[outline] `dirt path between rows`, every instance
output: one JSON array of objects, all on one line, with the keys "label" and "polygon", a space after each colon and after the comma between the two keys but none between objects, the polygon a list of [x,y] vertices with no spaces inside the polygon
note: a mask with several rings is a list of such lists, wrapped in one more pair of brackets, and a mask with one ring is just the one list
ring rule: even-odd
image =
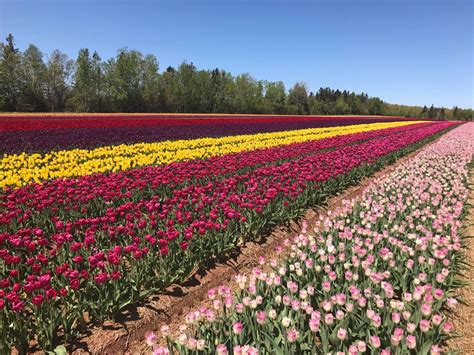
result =
[{"label": "dirt path between rows", "polygon": [[[465,251],[466,260],[469,265],[463,274],[463,278],[468,282],[467,286],[459,290],[457,294],[465,304],[461,304],[456,308],[453,316],[454,328],[458,333],[459,337],[451,339],[448,343],[449,348],[458,351],[462,354],[474,354],[474,267],[474,208],[470,208],[465,224],[467,228],[464,235],[472,237],[466,240],[467,247]],[[471,169],[469,179],[471,190],[469,196],[468,203],[474,206],[474,169]]]}]

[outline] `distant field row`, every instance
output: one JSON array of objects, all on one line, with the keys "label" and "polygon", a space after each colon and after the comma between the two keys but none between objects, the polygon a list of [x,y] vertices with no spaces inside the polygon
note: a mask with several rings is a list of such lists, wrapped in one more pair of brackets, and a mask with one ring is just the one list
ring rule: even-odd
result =
[{"label": "distant field row", "polygon": [[0,118],[83,118],[88,118],[101,117],[105,118],[112,117],[123,117],[138,118],[142,117],[149,118],[219,118],[238,117],[247,118],[270,117],[306,117],[310,118],[321,117],[364,117],[399,118],[399,116],[371,115],[367,116],[359,115],[295,115],[273,114],[236,114],[214,113],[124,113],[92,113],[70,112],[47,112],[43,113],[31,112],[0,112]]},{"label": "distant field row", "polygon": [[411,118],[387,116],[297,116],[271,115],[213,115],[183,114],[88,114],[62,114],[0,114],[0,132],[9,131],[43,130],[56,129],[120,127],[168,126],[183,126],[188,125],[217,124],[267,123],[271,122],[275,123],[296,122],[317,122],[320,126],[331,125],[339,125],[346,122],[377,122],[414,120]]}]

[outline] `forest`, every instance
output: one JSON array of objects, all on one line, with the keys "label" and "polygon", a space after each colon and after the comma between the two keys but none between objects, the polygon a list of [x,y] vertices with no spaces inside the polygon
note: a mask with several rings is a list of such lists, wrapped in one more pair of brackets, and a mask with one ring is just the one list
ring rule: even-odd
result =
[{"label": "forest", "polygon": [[387,115],[441,119],[473,120],[473,110],[455,107],[413,106],[389,103],[368,94],[321,87],[318,91],[312,92],[302,80],[287,89],[282,81],[257,80],[248,73],[235,75],[224,70],[216,68],[211,70],[199,69],[191,62],[184,61],[176,67],[170,66],[161,71],[156,56],[125,48],[119,49],[116,56],[105,60],[97,53],[86,48],[80,49],[75,60],[59,50],[55,50],[47,56],[36,46],[32,44],[22,52],[16,47],[11,33],[0,45],[0,111],[7,112],[154,112],[187,113],[212,113],[330,115]]}]

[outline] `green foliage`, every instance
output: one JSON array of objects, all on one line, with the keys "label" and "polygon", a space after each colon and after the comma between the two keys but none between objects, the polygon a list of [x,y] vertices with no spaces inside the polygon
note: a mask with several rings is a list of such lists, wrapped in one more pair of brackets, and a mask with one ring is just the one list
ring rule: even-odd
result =
[{"label": "green foliage", "polygon": [[158,88],[158,63],[155,57],[151,55],[144,56],[141,52],[133,50],[120,49],[116,57],[108,60],[104,65],[104,93],[108,111],[117,112],[144,112],[147,106],[152,107],[156,106],[153,102]]},{"label": "green foliage", "polygon": [[277,114],[282,114],[286,113],[286,105],[287,99],[286,94],[285,87],[283,82],[279,81],[280,82],[264,82],[264,112],[271,112]]},{"label": "green foliage", "polygon": [[16,107],[25,111],[46,111],[47,107],[45,94],[47,74],[47,68],[43,60],[43,53],[35,46],[31,44],[21,56],[21,64],[18,72],[18,76],[20,91],[17,97]]},{"label": "green foliage", "polygon": [[288,99],[289,108],[291,114],[296,114],[301,115],[308,114],[309,112],[308,92],[307,85],[303,82],[297,82],[293,87],[293,88],[289,90]]},{"label": "green foliage", "polygon": [[45,91],[49,111],[55,112],[64,110],[71,91],[71,77],[75,63],[65,54],[55,49],[50,56],[46,66]]},{"label": "green foliage", "polygon": [[19,70],[21,59],[19,51],[14,44],[13,37],[10,33],[6,39],[6,43],[0,43],[0,110],[5,111],[12,111],[16,110],[17,99],[20,89]]},{"label": "green foliage", "polygon": [[365,93],[357,94],[353,92],[321,88],[316,93],[310,92],[305,82],[297,82],[288,92],[281,81],[274,82],[257,80],[247,73],[235,76],[221,69],[200,70],[191,62],[184,61],[176,68],[170,66],[160,74],[157,58],[153,55],[145,55],[136,50],[120,49],[116,56],[105,61],[95,52],[91,55],[88,48],[81,49],[75,62],[56,49],[45,62],[43,54],[36,46],[30,45],[22,54],[15,46],[13,37],[10,33],[4,43],[0,42],[0,111],[30,111],[34,112],[55,111],[100,112],[152,112],[281,114],[344,115],[384,115],[440,119],[473,120],[473,109],[449,108],[424,107],[389,104],[376,97],[370,97]]},{"label": "green foliage", "polygon": [[96,53],[94,53],[95,57],[91,58],[89,51],[86,47],[85,49],[80,49],[76,62],[76,69],[74,75],[73,93],[69,104],[78,111],[85,112],[93,112],[99,110],[97,98],[102,94],[97,89],[97,83],[103,81],[100,59]]}]

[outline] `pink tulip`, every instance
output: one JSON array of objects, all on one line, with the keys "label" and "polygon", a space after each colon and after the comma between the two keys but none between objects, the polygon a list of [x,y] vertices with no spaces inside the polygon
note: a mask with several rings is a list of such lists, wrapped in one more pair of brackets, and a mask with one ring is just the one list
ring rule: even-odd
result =
[{"label": "pink tulip", "polygon": [[370,344],[373,348],[378,349],[380,347],[381,343],[381,342],[378,336],[372,335],[374,336],[370,336]]},{"label": "pink tulip", "polygon": [[406,345],[408,349],[415,349],[416,347],[416,337],[412,335],[408,335],[406,338]]},{"label": "pink tulip", "polygon": [[266,315],[264,311],[259,311],[256,313],[257,323],[259,324],[263,324],[265,323]]},{"label": "pink tulip", "polygon": [[339,328],[337,332],[337,338],[342,341],[343,340],[347,337],[347,333],[346,329],[342,328]]},{"label": "pink tulip", "polygon": [[299,332],[294,329],[290,329],[292,330],[288,330],[287,334],[287,338],[290,343],[291,343],[295,342],[298,338],[299,336]]},{"label": "pink tulip", "polygon": [[242,334],[243,330],[243,324],[240,322],[235,322],[233,325],[233,332],[238,335]]},{"label": "pink tulip", "polygon": [[228,354],[228,350],[226,346],[223,344],[218,344],[216,347],[216,351],[217,355],[226,355]]}]

